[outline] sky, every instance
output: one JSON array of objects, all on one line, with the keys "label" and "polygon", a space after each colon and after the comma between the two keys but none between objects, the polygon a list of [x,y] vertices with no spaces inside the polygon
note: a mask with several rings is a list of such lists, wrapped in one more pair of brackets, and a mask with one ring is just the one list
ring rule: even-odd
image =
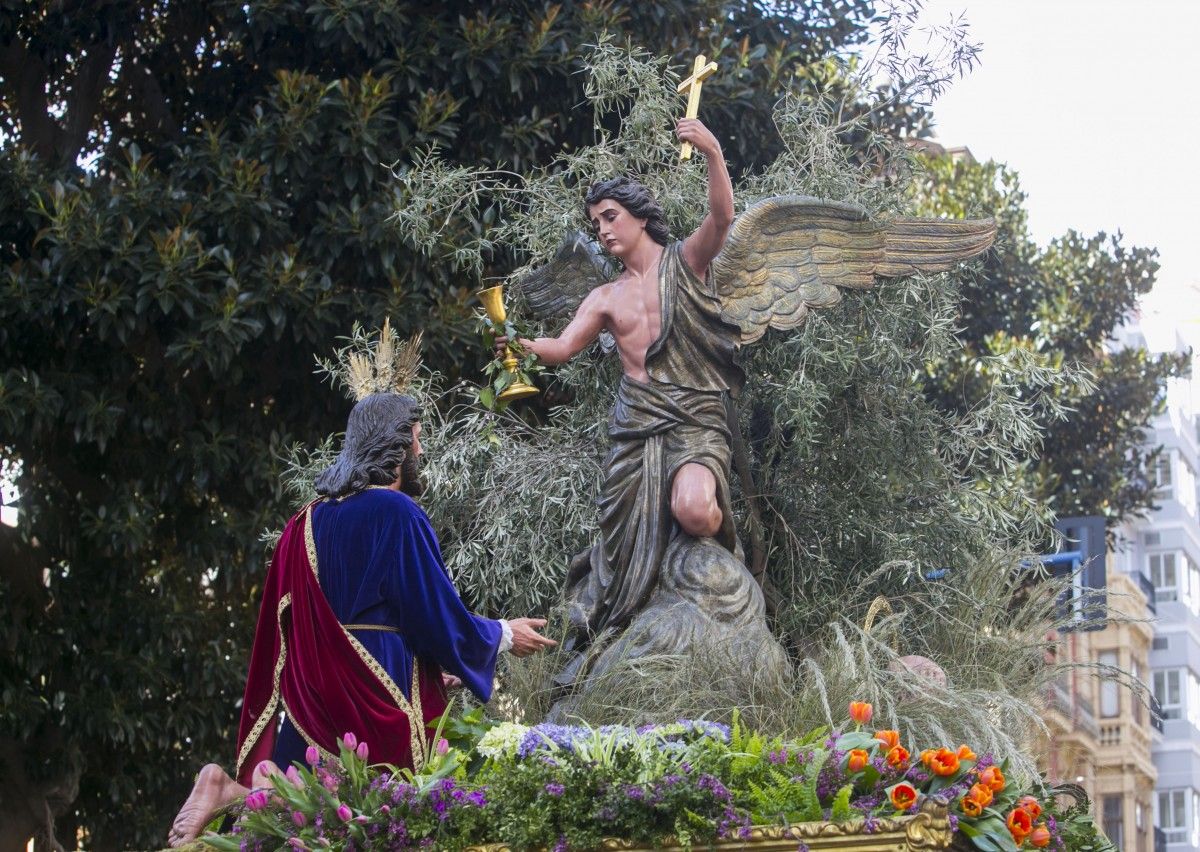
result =
[{"label": "sky", "polygon": [[1002,161],[1020,174],[1033,237],[1042,244],[1072,228],[1085,234],[1123,232],[1126,244],[1158,247],[1161,267],[1146,313],[1200,321],[1200,252],[1200,20],[1199,0],[927,0],[921,22],[945,25],[952,15],[965,14],[972,41],[983,42],[979,65],[934,103],[935,139],[947,147],[968,146],[977,159]]}]

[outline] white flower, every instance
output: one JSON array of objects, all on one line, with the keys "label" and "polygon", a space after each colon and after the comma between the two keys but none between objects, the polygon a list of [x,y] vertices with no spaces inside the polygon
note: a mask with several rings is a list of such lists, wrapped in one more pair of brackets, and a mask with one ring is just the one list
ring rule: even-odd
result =
[{"label": "white flower", "polygon": [[476,745],[475,749],[480,755],[492,759],[514,756],[529,727],[514,723],[501,723],[491,728],[484,734]]}]

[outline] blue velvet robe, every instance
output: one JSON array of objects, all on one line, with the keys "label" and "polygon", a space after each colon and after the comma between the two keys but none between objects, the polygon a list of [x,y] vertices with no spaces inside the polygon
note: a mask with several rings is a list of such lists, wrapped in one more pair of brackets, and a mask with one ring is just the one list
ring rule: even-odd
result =
[{"label": "blue velvet robe", "polygon": [[[441,555],[439,543],[426,514],[408,495],[387,489],[370,489],[339,500],[325,500],[315,505],[312,516],[320,586],[338,620],[345,625],[380,625],[397,630],[351,629],[353,634],[409,698],[414,655],[424,672],[434,673],[433,667],[457,676],[482,702],[490,699],[501,632],[500,622],[471,614],[464,606],[450,580]],[[307,744],[286,717],[277,737],[273,758],[282,768],[303,760]]]}]

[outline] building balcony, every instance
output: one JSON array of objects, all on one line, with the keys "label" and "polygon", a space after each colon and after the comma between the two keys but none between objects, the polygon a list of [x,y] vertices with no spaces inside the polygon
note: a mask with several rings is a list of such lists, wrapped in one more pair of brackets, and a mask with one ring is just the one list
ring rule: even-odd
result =
[{"label": "building balcony", "polygon": [[1152,785],[1157,774],[1151,755],[1150,729],[1144,725],[1135,723],[1126,718],[1100,720],[1098,727],[1096,762],[1098,770],[1106,768],[1120,768],[1124,774],[1131,770],[1136,771],[1147,777]]}]

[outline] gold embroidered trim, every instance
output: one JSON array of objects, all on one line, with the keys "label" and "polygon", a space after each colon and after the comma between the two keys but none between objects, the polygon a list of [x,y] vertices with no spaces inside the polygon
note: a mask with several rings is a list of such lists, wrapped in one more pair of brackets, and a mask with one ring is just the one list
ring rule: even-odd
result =
[{"label": "gold embroidered trim", "polygon": [[281,598],[277,606],[277,622],[280,635],[280,649],[273,672],[272,694],[266,706],[254,724],[238,755],[235,774],[240,777],[243,766],[250,752],[274,717],[276,709],[281,699],[280,679],[286,660],[286,641],[283,622],[283,614],[291,602],[291,593],[286,593]]},{"label": "gold embroidered trim", "polygon": [[[426,733],[421,711],[419,684],[419,668],[416,656],[412,657],[412,671],[411,702],[405,698],[402,691],[382,666],[349,631],[345,625],[339,625],[344,635],[360,658],[388,693],[396,705],[407,717],[410,727],[410,749],[412,754],[414,769],[420,770],[428,750]],[[315,501],[305,508],[305,546],[314,577],[319,581],[318,561],[312,522],[312,511]]]},{"label": "gold embroidered trim", "polygon": [[315,739],[305,730],[300,726],[295,717],[287,706],[286,701],[281,701],[285,713],[288,719],[305,742],[310,746],[316,748],[321,759],[327,761],[335,759],[337,756],[327,750],[315,741]]}]

